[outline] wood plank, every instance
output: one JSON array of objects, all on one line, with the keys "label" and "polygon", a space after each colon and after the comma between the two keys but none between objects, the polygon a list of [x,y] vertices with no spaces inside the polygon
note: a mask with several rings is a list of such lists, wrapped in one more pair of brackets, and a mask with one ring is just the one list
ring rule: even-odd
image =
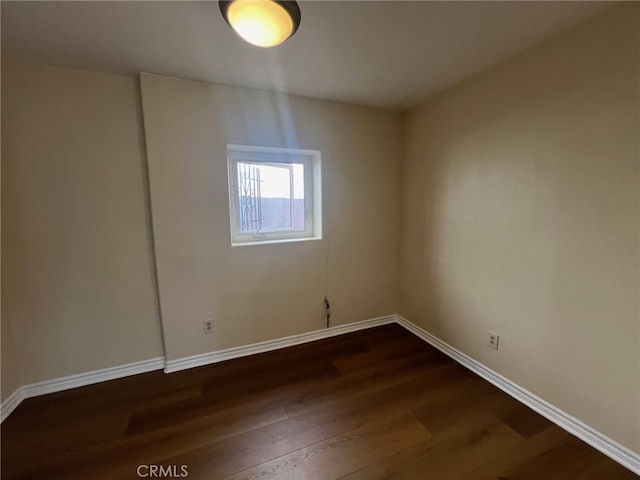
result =
[{"label": "wood plank", "polygon": [[406,461],[400,454],[394,454],[382,460],[367,466],[352,473],[340,478],[340,480],[371,480],[375,479],[394,480],[424,480],[424,476],[419,475]]},{"label": "wood plank", "polygon": [[498,394],[497,388],[474,376],[465,376],[435,391],[416,407],[411,409],[411,413],[430,431],[434,433],[446,428],[453,422],[457,421],[458,415],[470,408],[477,409],[476,405],[483,399],[493,394]]},{"label": "wood plank", "polygon": [[371,368],[350,373],[338,379],[322,384],[314,385],[297,395],[288,397],[285,401],[285,405],[290,416],[300,415],[317,408],[321,408],[346,398],[355,398],[365,393],[371,392],[402,383],[410,379],[419,377],[429,370],[451,362],[443,359],[437,359],[441,363],[429,362],[430,352],[424,352],[411,355],[390,361]]},{"label": "wood plank", "polygon": [[402,455],[414,469],[425,478],[432,480],[450,480],[460,477],[484,462],[501,454],[508,446],[524,442],[516,433],[491,414],[480,412],[472,415],[465,415],[445,429],[438,435],[434,435],[424,442],[402,453]]},{"label": "wood plank", "polygon": [[[377,421],[366,426],[296,451],[236,474],[224,478],[224,480],[250,480],[258,478],[262,479],[293,480],[309,479],[318,480],[330,480],[337,479],[376,461],[382,456],[397,452],[421,441],[429,436],[428,432],[407,412]],[[204,471],[193,478],[211,479],[211,472]]]},{"label": "wood plank", "polygon": [[219,416],[221,412],[234,411],[239,404],[245,404],[262,403],[265,398],[273,402],[280,403],[282,399],[281,390],[288,390],[294,388],[298,382],[317,382],[321,378],[334,378],[340,375],[331,363],[315,363],[308,367],[304,367],[288,372],[282,372],[274,377],[274,373],[266,378],[258,376],[249,380],[245,377],[218,385],[217,392],[155,408],[145,409],[133,415],[127,429],[127,434],[138,434],[164,428],[178,426],[190,421],[197,421],[208,416]]},{"label": "wood plank", "polygon": [[495,456],[477,467],[472,469],[466,474],[461,476],[459,480],[495,480],[499,478],[511,478],[507,475],[510,470],[520,467],[526,462],[539,455],[557,446],[562,442],[567,441],[570,435],[559,427],[554,426],[545,430],[539,434],[528,439],[528,441],[518,443],[511,445],[503,450],[500,455]]},{"label": "wood plank", "polygon": [[[601,468],[598,463],[604,461],[603,457],[595,451],[592,447],[572,436],[568,436],[565,440],[558,445],[539,454],[518,466],[507,471],[504,476],[511,480],[531,480],[543,478],[547,480],[586,479],[593,478],[593,472]],[[629,476],[625,478],[638,478],[627,470]],[[611,467],[610,472],[619,470],[608,462]],[[609,477],[602,477],[603,480],[608,480]]]}]

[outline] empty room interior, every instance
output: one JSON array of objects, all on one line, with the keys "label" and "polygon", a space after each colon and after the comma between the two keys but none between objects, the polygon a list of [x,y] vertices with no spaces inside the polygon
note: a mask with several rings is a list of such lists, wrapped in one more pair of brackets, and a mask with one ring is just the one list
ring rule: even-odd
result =
[{"label": "empty room interior", "polygon": [[187,478],[209,480],[525,480],[620,480],[640,476],[640,2],[318,1],[233,0],[229,1],[1,1],[1,474],[3,479],[102,479]]}]

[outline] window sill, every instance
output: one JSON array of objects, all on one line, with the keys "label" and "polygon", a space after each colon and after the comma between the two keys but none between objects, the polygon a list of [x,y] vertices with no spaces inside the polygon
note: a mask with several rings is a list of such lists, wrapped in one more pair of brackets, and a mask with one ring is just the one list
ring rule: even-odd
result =
[{"label": "window sill", "polygon": [[231,242],[232,247],[236,247],[254,245],[274,244],[283,243],[301,242],[319,240],[323,238],[319,236],[313,236],[311,237],[292,238],[280,239],[270,239],[255,241],[244,241],[240,242],[234,241]]}]

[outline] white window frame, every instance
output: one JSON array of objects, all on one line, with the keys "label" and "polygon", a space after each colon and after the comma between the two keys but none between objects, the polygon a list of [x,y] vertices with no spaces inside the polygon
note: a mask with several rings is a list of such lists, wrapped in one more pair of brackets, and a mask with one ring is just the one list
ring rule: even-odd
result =
[{"label": "white window frame", "polygon": [[[320,151],[239,145],[227,145],[227,161],[229,196],[231,241],[232,246],[238,246],[313,240],[318,240],[322,238],[321,178],[321,155]],[[304,164],[304,175],[305,227],[303,231],[285,230],[253,233],[240,232],[240,211],[238,187],[238,163],[267,164],[271,163],[286,164]]]}]

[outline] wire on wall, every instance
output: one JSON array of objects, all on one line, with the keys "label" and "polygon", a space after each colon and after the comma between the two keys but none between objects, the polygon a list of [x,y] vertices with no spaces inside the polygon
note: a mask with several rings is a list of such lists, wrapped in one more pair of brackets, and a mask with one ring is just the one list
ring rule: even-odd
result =
[{"label": "wire on wall", "polygon": [[326,296],[325,296],[324,300],[325,306],[326,326],[328,329],[330,325],[330,319],[331,315],[330,308],[330,304]]},{"label": "wire on wall", "polygon": [[[325,245],[324,266],[324,295],[326,324],[326,328],[330,328],[330,323],[331,315],[329,299],[329,264],[330,242],[330,207],[328,199],[329,197],[325,196],[323,191],[321,198],[323,199],[328,198],[324,203],[323,208],[324,224],[323,233]],[[323,185],[327,185],[326,178],[322,183]]]}]

